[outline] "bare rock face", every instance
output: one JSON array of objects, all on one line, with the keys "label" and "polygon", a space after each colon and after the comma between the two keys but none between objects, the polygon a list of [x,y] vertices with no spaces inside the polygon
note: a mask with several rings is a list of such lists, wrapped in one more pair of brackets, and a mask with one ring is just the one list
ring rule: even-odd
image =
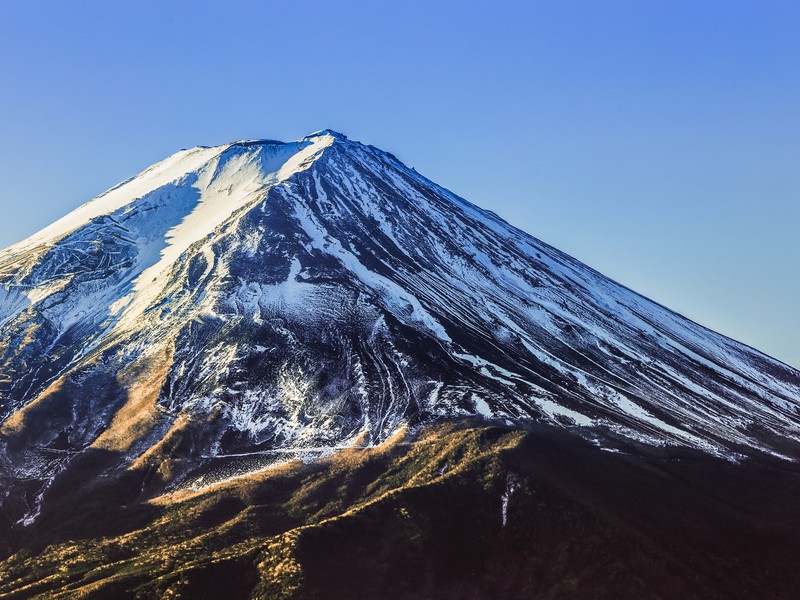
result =
[{"label": "bare rock face", "polygon": [[684,448],[730,459],[766,454],[792,459],[800,455],[800,373],[762,353],[702,327],[632,291],[427,180],[386,153],[326,130],[294,142],[252,141],[182,151],[98,197],[32,237],[0,252],[0,498],[5,518],[21,526],[37,520],[52,482],[91,457],[101,457],[92,476],[149,468],[164,486],[199,485],[202,477],[217,479],[248,472],[282,456],[313,456],[344,447],[380,443],[403,427],[473,416],[514,426],[548,422],[610,451],[632,442],[643,448]]}]

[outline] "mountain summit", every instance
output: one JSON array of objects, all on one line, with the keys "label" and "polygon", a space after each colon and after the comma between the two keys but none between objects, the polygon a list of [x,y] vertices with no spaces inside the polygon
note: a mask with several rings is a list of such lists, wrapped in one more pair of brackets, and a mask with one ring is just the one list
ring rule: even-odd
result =
[{"label": "mountain summit", "polygon": [[34,522],[49,486],[89,451],[110,455],[109,471],[152,465],[170,487],[249,472],[282,455],[311,454],[380,443],[404,428],[452,418],[475,417],[507,425],[550,424],[613,452],[623,447],[686,448],[733,459],[757,454],[797,458],[800,433],[800,373],[758,351],[709,330],[632,291],[431,182],[387,153],[326,129],[291,143],[261,140],[183,150],[90,201],[37,234],[0,252],[0,475],[7,514],[20,523]]}]

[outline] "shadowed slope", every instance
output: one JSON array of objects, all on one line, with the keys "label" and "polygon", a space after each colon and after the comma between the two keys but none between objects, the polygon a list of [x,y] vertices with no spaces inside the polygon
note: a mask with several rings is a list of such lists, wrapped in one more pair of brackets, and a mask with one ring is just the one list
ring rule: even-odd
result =
[{"label": "shadowed slope", "polygon": [[[692,452],[683,456],[641,456],[604,452],[550,427],[529,433],[498,428],[472,428],[442,426],[411,437],[399,436],[378,448],[348,450],[310,465],[291,464],[197,492],[188,491],[117,509],[82,533],[80,502],[62,505],[60,532],[44,526],[32,530],[25,549],[2,563],[0,593],[7,598],[159,598],[327,598],[647,598],[793,598],[800,584],[793,558],[800,549],[800,512],[790,500],[800,492],[800,476],[773,463],[734,465]],[[85,492],[100,493],[104,484],[97,482]]]}]

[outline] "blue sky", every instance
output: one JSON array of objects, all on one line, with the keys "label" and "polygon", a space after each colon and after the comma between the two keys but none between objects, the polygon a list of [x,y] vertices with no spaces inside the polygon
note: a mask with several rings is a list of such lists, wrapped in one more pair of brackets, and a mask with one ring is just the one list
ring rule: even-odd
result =
[{"label": "blue sky", "polygon": [[800,367],[800,234],[800,35],[800,3],[763,0],[629,0],[526,2],[345,2],[175,2],[54,2],[4,2],[0,27],[0,210],[0,247],[22,239],[100,192],[181,148],[258,137],[293,139],[326,127],[388,150],[430,178],[623,283],[700,322]]}]

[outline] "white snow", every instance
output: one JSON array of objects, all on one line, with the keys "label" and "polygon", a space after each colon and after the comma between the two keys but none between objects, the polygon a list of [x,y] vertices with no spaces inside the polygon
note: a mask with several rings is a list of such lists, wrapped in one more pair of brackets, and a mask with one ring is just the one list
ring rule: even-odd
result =
[{"label": "white snow", "polygon": [[195,208],[182,219],[179,224],[168,231],[157,261],[142,272],[135,282],[133,292],[115,303],[111,308],[114,314],[120,313],[119,322],[124,326],[130,326],[158,296],[165,282],[158,280],[191,245],[208,239],[218,227],[231,217],[233,213],[246,205],[261,201],[269,188],[310,165],[312,157],[333,142],[332,136],[321,136],[310,141],[284,144],[246,146],[241,149],[235,145],[227,147],[228,151],[215,156],[199,169],[197,180],[192,187],[199,191],[199,197]]},{"label": "white snow", "polygon": [[578,412],[557,404],[551,400],[540,398],[535,398],[534,403],[553,419],[557,421],[556,417],[565,417],[573,421],[576,425],[585,426],[590,426],[594,425],[594,420]]},{"label": "white snow", "polygon": [[493,418],[494,414],[489,405],[482,397],[476,394],[473,394],[472,397],[475,407],[476,412],[481,415],[489,418]]},{"label": "white snow", "polygon": [[65,216],[19,244],[20,246],[29,247],[42,243],[51,243],[99,216],[109,214],[135,199],[143,196],[169,183],[177,181],[188,174],[197,170],[227,149],[231,145],[224,145],[213,147],[198,147],[181,151],[150,167],[136,176],[109,190]]}]

